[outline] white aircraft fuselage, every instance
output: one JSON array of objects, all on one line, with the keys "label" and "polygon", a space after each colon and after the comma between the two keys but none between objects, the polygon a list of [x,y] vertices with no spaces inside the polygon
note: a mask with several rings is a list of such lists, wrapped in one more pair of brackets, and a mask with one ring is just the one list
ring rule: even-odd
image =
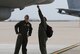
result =
[{"label": "white aircraft fuselage", "polygon": [[80,17],[80,0],[67,0],[68,5],[68,9],[60,8],[58,8],[58,13],[63,14],[74,16]]}]

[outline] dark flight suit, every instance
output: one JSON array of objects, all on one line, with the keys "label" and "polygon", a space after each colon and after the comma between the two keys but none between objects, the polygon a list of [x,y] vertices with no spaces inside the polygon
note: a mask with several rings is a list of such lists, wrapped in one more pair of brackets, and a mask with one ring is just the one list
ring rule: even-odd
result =
[{"label": "dark flight suit", "polygon": [[47,37],[46,31],[47,27],[47,24],[45,19],[42,14],[40,8],[38,11],[41,22],[39,25],[38,35],[39,41],[39,45],[41,53],[42,54],[47,54],[46,47],[46,42],[48,38]]},{"label": "dark flight suit", "polygon": [[18,35],[16,43],[15,50],[14,54],[19,54],[20,47],[22,46],[22,54],[27,54],[27,52],[25,51],[27,51],[26,47],[28,42],[28,36],[31,36],[32,30],[32,25],[28,22],[27,24],[25,21],[21,21],[15,25],[15,30],[16,34],[20,34],[19,33],[22,35]]}]

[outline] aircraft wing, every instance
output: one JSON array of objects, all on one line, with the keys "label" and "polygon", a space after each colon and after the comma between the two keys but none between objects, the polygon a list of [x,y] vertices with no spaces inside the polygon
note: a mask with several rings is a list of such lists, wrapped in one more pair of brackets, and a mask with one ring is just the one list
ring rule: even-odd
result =
[{"label": "aircraft wing", "polygon": [[48,4],[53,2],[55,0],[46,0],[42,2],[37,3],[40,4]]},{"label": "aircraft wing", "polygon": [[63,14],[65,14],[75,16],[80,17],[80,10],[76,9],[68,9],[60,8],[56,8],[58,9],[58,13]]},{"label": "aircraft wing", "polygon": [[25,8],[23,7],[32,6],[30,5],[35,5],[48,4],[52,3],[54,0],[0,0],[0,21],[3,21],[9,19],[11,15],[12,11],[14,11],[15,8],[19,8],[21,10]]}]

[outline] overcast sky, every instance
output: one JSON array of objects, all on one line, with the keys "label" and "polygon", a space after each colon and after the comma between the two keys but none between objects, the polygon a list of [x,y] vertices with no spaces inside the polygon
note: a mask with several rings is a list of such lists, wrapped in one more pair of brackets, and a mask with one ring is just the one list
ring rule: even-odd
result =
[{"label": "overcast sky", "polygon": [[[45,5],[40,5],[41,10],[44,16],[46,16],[48,20],[76,20],[80,18],[72,16],[67,15],[63,15],[56,12],[59,11],[55,8],[68,8],[67,1],[68,0],[55,0],[53,3]],[[36,5],[32,5],[32,6],[25,7],[23,10],[15,9],[14,13],[13,11],[12,14],[10,18],[10,19],[15,20],[20,20],[24,19],[24,17],[27,13],[30,17],[30,19],[39,19],[38,12],[36,11],[38,11],[36,7]]]}]

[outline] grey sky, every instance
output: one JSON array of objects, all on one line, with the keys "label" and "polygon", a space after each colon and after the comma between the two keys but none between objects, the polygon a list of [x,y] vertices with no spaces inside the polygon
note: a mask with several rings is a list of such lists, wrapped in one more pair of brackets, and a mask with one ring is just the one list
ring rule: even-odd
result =
[{"label": "grey sky", "polygon": [[[76,20],[80,18],[72,16],[67,15],[63,15],[56,12],[59,11],[55,8],[68,8],[67,1],[68,0],[55,0],[53,3],[45,5],[40,5],[40,7],[42,11],[43,15],[47,17],[47,19],[52,20]],[[23,10],[15,9],[14,13],[13,11],[11,16],[10,19],[15,19],[13,20],[17,19],[18,20],[19,19],[20,20],[24,19],[24,17],[27,13],[30,17],[30,19],[39,19],[38,12],[36,11],[38,11],[36,7],[36,5],[32,5],[32,6],[25,7]]]}]

